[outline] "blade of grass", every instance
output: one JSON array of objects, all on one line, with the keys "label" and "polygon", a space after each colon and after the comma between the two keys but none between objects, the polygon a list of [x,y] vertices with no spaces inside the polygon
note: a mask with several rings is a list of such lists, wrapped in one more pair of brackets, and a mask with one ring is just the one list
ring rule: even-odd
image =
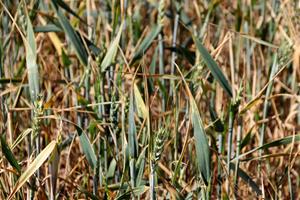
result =
[{"label": "blade of grass", "polygon": [[135,51],[135,53],[132,60],[132,64],[134,62],[143,56],[148,49],[155,38],[157,37],[161,30],[161,26],[159,25],[154,25],[156,26],[152,26],[152,27],[149,34],[147,35],[139,46]]},{"label": "blade of grass", "polygon": [[279,146],[284,145],[290,144],[294,142],[296,142],[295,143],[300,141],[300,134],[296,135],[288,136],[287,137],[281,138],[268,143],[261,146],[255,148],[247,152],[242,154],[238,157],[235,157],[235,158],[231,160],[234,161],[238,158],[240,159],[241,158],[252,153],[261,149],[268,149],[270,148]]},{"label": "blade of grass", "polygon": [[136,84],[135,82],[134,87],[135,100],[138,114],[139,117],[143,117],[145,120],[148,116],[148,111],[141,94]]},{"label": "blade of grass", "polygon": [[[41,33],[57,32],[62,32],[62,29],[56,25],[54,24],[48,23],[50,24],[42,23],[44,25],[40,26],[36,26],[34,27],[34,31],[35,33],[39,33],[43,32]],[[40,15],[39,17],[41,17]],[[44,22],[46,22],[45,20]]]},{"label": "blade of grass", "polygon": [[5,140],[4,135],[2,135],[1,137],[0,135],[1,139],[1,145],[2,153],[3,153],[5,157],[11,165],[12,167],[16,169],[19,174],[21,173],[21,168],[18,162],[14,156],[11,150],[7,144]]},{"label": "blade of grass", "polygon": [[32,130],[33,129],[29,128],[27,129],[20,134],[15,140],[13,144],[11,146],[12,151],[26,136],[32,132]]},{"label": "blade of grass", "polygon": [[55,200],[56,192],[57,183],[58,171],[60,157],[60,153],[58,145],[56,145],[56,146],[52,153],[50,160],[50,167],[49,172],[51,176],[50,179],[50,200]]},{"label": "blade of grass", "polygon": [[[268,99],[271,94],[273,86],[273,82],[271,82],[271,81],[276,73],[277,69],[278,69],[277,58],[277,54],[275,54],[274,57],[269,76],[269,80],[270,84],[268,84],[268,86],[266,90],[264,103],[263,110],[263,114],[262,119],[268,118],[267,117],[268,113],[269,103]],[[263,123],[260,130],[260,141],[259,145],[262,146],[264,142],[264,138],[265,132],[266,123]],[[260,149],[259,154],[261,156],[263,152],[262,149]]]},{"label": "blade of grass", "polygon": [[[238,167],[237,170],[237,176],[243,179],[257,194],[258,195],[262,195],[262,192],[259,188],[259,187],[245,171]],[[233,170],[234,171],[236,166],[235,165],[235,164],[231,162],[230,165],[230,170]],[[238,187],[237,185],[234,187]]]},{"label": "blade of grass", "polygon": [[253,41],[260,44],[271,48],[276,48],[276,49],[279,47],[268,42],[258,38],[256,38],[252,36],[244,34],[241,34],[240,36]]},{"label": "blade of grass", "polygon": [[29,87],[30,89],[31,100],[34,101],[36,100],[37,96],[39,93],[39,78],[38,67],[36,61],[37,57],[36,52],[36,45],[34,33],[33,28],[28,15],[27,17],[27,41],[24,41],[26,50],[26,64],[28,72]]},{"label": "blade of grass", "polygon": [[205,183],[207,186],[210,181],[211,174],[210,163],[210,151],[205,131],[202,120],[200,116],[198,108],[194,98],[184,78],[184,77],[179,68],[176,64],[175,65],[183,80],[189,97],[190,109],[191,119],[194,131],[195,142],[196,150],[196,156],[197,166],[202,179]]},{"label": "blade of grass", "polygon": [[84,155],[85,155],[88,162],[92,169],[94,169],[96,166],[97,159],[91,144],[87,136],[83,130],[78,126],[73,123],[74,124],[76,129],[79,136],[80,142]]},{"label": "blade of grass", "polygon": [[93,149],[91,144],[87,136],[84,131],[83,131],[81,127],[80,127],[75,123],[67,119],[55,116],[56,115],[50,115],[46,117],[42,117],[40,118],[45,118],[52,119],[61,120],[63,121],[71,124],[74,125],[75,128],[79,137],[81,146],[84,154],[85,154],[86,157],[90,166],[91,166],[93,170],[96,165],[96,156]]},{"label": "blade of grass", "polygon": [[205,183],[208,184],[211,175],[210,168],[210,152],[206,135],[202,120],[199,113],[196,103],[193,97],[190,94],[189,98],[190,100],[191,120],[193,125],[195,141],[196,151],[197,161],[200,173]]},{"label": "blade of grass", "polygon": [[147,187],[145,186],[140,186],[138,187],[137,187],[133,189],[128,191],[121,195],[117,198],[115,199],[118,200],[125,200],[130,199],[131,195],[133,194],[135,196],[141,195],[146,191]]},{"label": "blade of grass", "polygon": [[292,59],[290,60],[279,70],[278,71],[259,92],[257,95],[240,110],[239,114],[243,114],[252,107],[256,105],[261,102],[260,100],[263,95],[265,91],[268,87],[281,72],[283,72],[286,67],[291,63]]},{"label": "blade of grass", "polygon": [[229,96],[232,97],[232,90],[231,86],[228,82],[226,78],[220,68],[212,57],[206,49],[201,43],[194,35],[193,38],[193,39],[195,43],[198,50],[202,56],[203,59],[206,65],[207,66],[214,77],[222,87]]},{"label": "blade of grass", "polygon": [[[39,92],[39,77],[38,66],[36,60],[37,60],[35,35],[33,29],[29,15],[26,9],[25,10],[25,11],[27,19],[27,29],[26,33],[27,33],[26,37],[27,41],[24,40],[26,52],[26,65],[28,72],[28,78],[31,101],[32,102],[34,106],[34,110],[32,112],[32,130],[33,128],[32,134],[28,135],[28,155],[29,157],[34,150],[36,155],[40,153],[41,148],[40,145],[39,124],[39,120],[37,120],[37,117],[39,112],[35,112],[38,111],[38,110],[36,106],[38,103],[40,93]],[[31,190],[29,196],[33,198],[34,192],[35,191]],[[35,185],[34,180],[33,178],[31,181],[31,185]],[[37,173],[37,177],[40,178],[40,174],[38,170]]]},{"label": "blade of grass", "polygon": [[12,191],[8,197],[8,200],[12,199],[14,195],[29,179],[35,172],[37,170],[41,167],[41,166],[46,160],[52,152],[54,149],[56,145],[56,141],[52,141],[52,142],[48,144],[45,148],[35,159],[28,167],[26,170],[20,177],[16,183]]},{"label": "blade of grass", "polygon": [[69,13],[76,17],[77,18],[81,21],[83,22],[85,21],[81,18],[80,17],[77,13],[72,10],[64,1],[60,0],[53,0],[54,2]]},{"label": "blade of grass", "polygon": [[134,111],[134,104],[135,106],[134,99],[134,93],[132,89],[130,96],[129,107],[129,112],[128,121],[129,125],[128,136],[128,145],[130,158],[129,159],[130,165],[130,169],[131,185],[134,189],[136,181],[135,172],[135,161],[137,154],[137,144],[136,125],[134,119],[135,112]]},{"label": "blade of grass", "polygon": [[147,147],[145,147],[141,152],[137,160],[136,165],[136,169],[138,169],[137,177],[136,180],[137,180],[136,183],[137,186],[141,186],[142,184],[142,180],[144,172],[145,165],[146,159],[145,152],[146,154]]},{"label": "blade of grass", "polygon": [[102,62],[101,63],[101,70],[103,73],[106,69],[106,68],[110,66],[114,60],[116,56],[120,40],[123,29],[124,22],[123,22],[120,27],[117,35],[113,42],[111,44]]},{"label": "blade of grass", "polygon": [[65,34],[69,37],[69,41],[71,42],[74,47],[76,54],[80,61],[84,66],[87,66],[88,60],[88,55],[80,38],[74,29],[71,25],[66,17],[59,8],[57,3],[56,0],[52,0],[52,4],[56,14],[57,14],[58,18],[59,21],[62,27],[65,32]]}]

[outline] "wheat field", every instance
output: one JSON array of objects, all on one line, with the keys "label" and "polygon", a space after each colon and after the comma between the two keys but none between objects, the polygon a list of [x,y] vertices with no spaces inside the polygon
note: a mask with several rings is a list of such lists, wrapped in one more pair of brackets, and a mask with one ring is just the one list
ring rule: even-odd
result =
[{"label": "wheat field", "polygon": [[152,199],[190,200],[195,199],[300,199],[300,144],[300,0],[268,0],[264,1],[248,0],[111,0],[0,0],[0,133],[1,139],[0,162],[0,199]]}]

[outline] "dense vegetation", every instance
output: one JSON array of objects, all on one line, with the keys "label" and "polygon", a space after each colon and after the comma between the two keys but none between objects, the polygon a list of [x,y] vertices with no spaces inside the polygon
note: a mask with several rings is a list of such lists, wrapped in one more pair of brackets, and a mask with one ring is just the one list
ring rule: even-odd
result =
[{"label": "dense vegetation", "polygon": [[150,0],[146,1],[130,0],[97,1],[91,0],[79,1],[48,0],[0,0],[0,132],[1,136],[0,167],[0,199],[211,199],[299,199],[300,183],[299,177],[300,165],[299,155],[300,125],[300,60],[299,31],[300,2],[295,0],[269,0],[265,1],[247,0],[184,0]]}]

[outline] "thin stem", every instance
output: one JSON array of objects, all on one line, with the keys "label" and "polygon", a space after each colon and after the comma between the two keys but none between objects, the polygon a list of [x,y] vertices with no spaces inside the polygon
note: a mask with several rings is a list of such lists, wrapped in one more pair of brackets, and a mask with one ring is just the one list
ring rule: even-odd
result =
[{"label": "thin stem", "polygon": [[228,177],[229,175],[227,182],[227,190],[228,196],[230,193],[230,164],[232,152],[232,143],[233,131],[234,119],[235,115],[232,106],[230,106],[229,120],[228,124],[229,126],[228,130],[228,134],[227,145],[228,143],[227,150],[227,163]]},{"label": "thin stem", "polygon": [[[240,147],[241,140],[242,128],[242,118],[240,115],[238,118],[238,128],[237,133],[236,150],[236,158],[237,158],[235,162],[235,166],[234,181],[234,188],[237,188],[238,186],[238,175],[239,163]],[[236,194],[236,192],[234,192],[235,196]],[[237,196],[234,197],[237,198]],[[234,190],[236,191],[236,189]]]}]

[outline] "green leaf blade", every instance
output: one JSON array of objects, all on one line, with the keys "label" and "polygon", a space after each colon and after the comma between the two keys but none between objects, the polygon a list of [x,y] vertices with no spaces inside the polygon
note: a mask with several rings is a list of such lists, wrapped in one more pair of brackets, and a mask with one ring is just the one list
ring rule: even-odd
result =
[{"label": "green leaf blade", "polygon": [[214,77],[219,83],[228,95],[231,97],[233,96],[232,91],[231,85],[228,82],[226,78],[220,68],[212,57],[207,50],[196,37],[193,37],[195,43],[197,48],[201,55],[205,63]]},{"label": "green leaf blade", "polygon": [[270,148],[279,146],[284,145],[290,144],[294,142],[295,143],[300,141],[300,134],[295,135],[289,136],[272,141],[261,146],[255,148],[247,152],[240,155],[232,160],[233,161],[238,160],[236,159],[241,159],[243,157],[261,149],[268,149]]},{"label": "green leaf blade", "polygon": [[91,144],[87,136],[84,132],[79,126],[75,126],[78,134],[79,136],[80,142],[84,155],[85,155],[88,162],[92,169],[94,169],[96,166],[97,159]]},{"label": "green leaf blade", "polygon": [[25,42],[24,40],[26,51],[26,65],[28,72],[28,77],[29,85],[31,100],[34,101],[36,100],[37,96],[39,93],[39,78],[38,67],[36,62],[37,58],[36,51],[36,45],[34,33],[33,29],[29,16],[27,16],[27,37]]},{"label": "green leaf blade", "polygon": [[88,60],[88,55],[86,51],[85,47],[80,38],[74,29],[71,25],[66,17],[59,8],[57,2],[58,1],[52,0],[52,4],[55,11],[58,17],[58,19],[62,27],[69,39],[73,46],[74,46],[75,52],[81,63],[85,66],[87,66]]},{"label": "green leaf blade", "polygon": [[[253,189],[253,191],[255,191],[258,196],[261,195],[262,195],[262,191],[259,188],[259,187],[245,171],[240,168],[238,168],[237,175],[239,177]],[[230,165],[230,170],[235,170],[235,164],[231,162]],[[234,186],[237,188],[238,188],[238,186]]]},{"label": "green leaf blade", "polygon": [[2,153],[3,153],[5,157],[11,165],[12,167],[16,169],[18,173],[21,173],[21,168],[13,154],[11,150],[7,144],[5,140],[4,135],[2,135],[1,138],[1,145]]},{"label": "green leaf blade", "polygon": [[204,127],[194,98],[190,95],[191,113],[191,118],[194,131],[195,142],[196,152],[196,157],[198,168],[205,183],[207,185],[209,181],[211,176],[210,163],[210,151]]},{"label": "green leaf blade", "polygon": [[153,41],[158,35],[160,32],[162,27],[159,25],[157,25],[152,27],[150,32],[145,38],[136,50],[134,55],[133,58],[133,62],[137,60],[143,56],[143,55],[148,49]]},{"label": "green leaf blade", "polygon": [[106,68],[110,66],[114,60],[116,56],[120,40],[123,28],[123,24],[125,23],[122,23],[119,29],[119,31],[116,37],[113,42],[110,46],[102,62],[101,63],[101,70],[103,73],[106,69]]}]

